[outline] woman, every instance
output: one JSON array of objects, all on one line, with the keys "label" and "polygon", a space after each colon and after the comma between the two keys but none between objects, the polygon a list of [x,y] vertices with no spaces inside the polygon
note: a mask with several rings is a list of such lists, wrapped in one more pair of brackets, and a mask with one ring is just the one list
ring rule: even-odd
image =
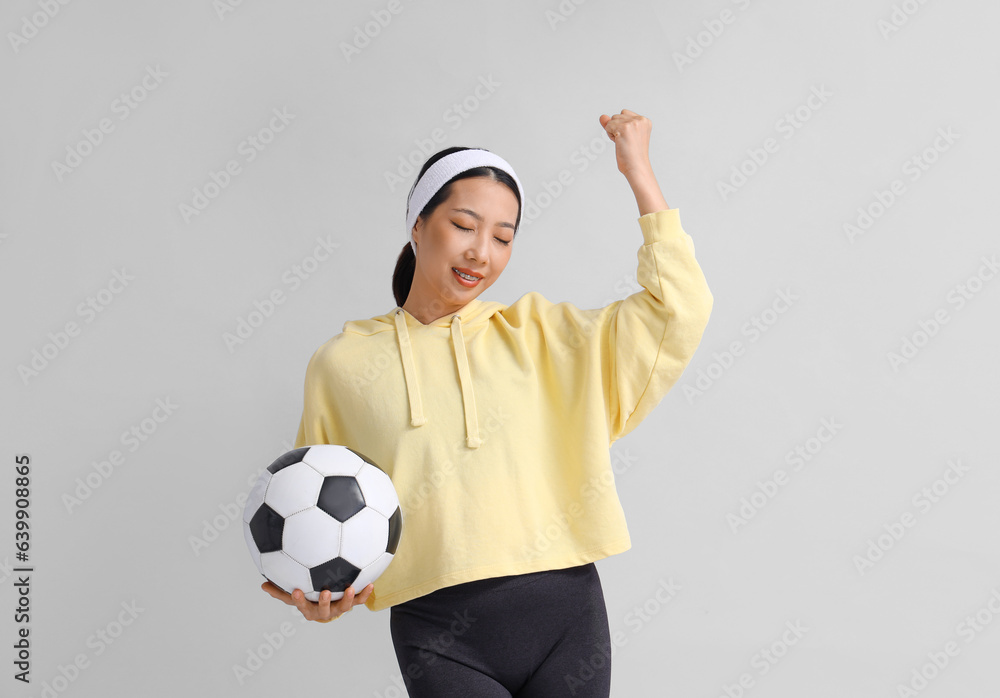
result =
[{"label": "woman", "polygon": [[372,611],[390,608],[391,633],[401,673],[411,696],[609,696],[610,686],[610,634],[603,592],[594,561],[630,549],[630,538],[611,472],[609,445],[635,428],[675,384],[699,344],[714,302],[676,209],[667,206],[652,171],[648,153],[651,124],[646,118],[625,110],[599,119],[615,146],[617,165],[635,194],[642,236],[637,279],[644,289],[603,308],[584,310],[528,292],[510,306],[477,298],[496,281],[509,261],[525,195],[509,163],[484,149],[447,148],[425,162],[409,195],[406,228],[409,240],[397,262],[392,287],[398,306],[385,315],[348,323],[313,354],[306,372],[304,409],[295,447],[325,443],[344,444],[366,455],[390,474],[400,499],[404,525],[394,559],[375,585],[349,590],[334,604],[325,590],[317,603],[306,601],[300,589],[290,595],[265,581],[266,592],[298,608],[307,619],[328,623],[362,602]]}]

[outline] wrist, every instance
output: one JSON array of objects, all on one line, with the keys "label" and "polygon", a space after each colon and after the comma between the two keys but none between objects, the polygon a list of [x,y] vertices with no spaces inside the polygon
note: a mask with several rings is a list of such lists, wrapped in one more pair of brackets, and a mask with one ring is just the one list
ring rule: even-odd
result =
[{"label": "wrist", "polygon": [[656,179],[651,165],[648,161],[631,169],[623,174],[633,189],[640,188],[647,188],[650,186],[656,186]]},{"label": "wrist", "polygon": [[640,216],[656,211],[670,209],[654,177],[650,173],[649,177],[645,179],[638,178],[634,180],[629,180],[639,210]]}]

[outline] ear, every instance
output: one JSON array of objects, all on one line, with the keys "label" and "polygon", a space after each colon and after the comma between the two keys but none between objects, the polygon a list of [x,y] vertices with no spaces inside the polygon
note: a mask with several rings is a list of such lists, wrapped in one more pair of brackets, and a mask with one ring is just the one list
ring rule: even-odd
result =
[{"label": "ear", "polygon": [[422,218],[419,215],[416,221],[412,230],[412,234],[414,242],[419,246],[419,237],[421,233],[423,222]]}]

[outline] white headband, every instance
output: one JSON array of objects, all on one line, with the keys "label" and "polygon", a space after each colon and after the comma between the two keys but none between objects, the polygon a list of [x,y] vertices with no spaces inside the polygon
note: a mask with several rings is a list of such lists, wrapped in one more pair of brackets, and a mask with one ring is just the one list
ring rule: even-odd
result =
[{"label": "white headband", "polygon": [[494,153],[481,149],[469,149],[455,152],[441,158],[428,168],[424,175],[416,181],[411,189],[407,202],[406,231],[412,249],[416,254],[416,246],[412,238],[412,230],[419,214],[437,191],[454,176],[462,172],[481,166],[491,166],[496,167],[508,173],[517,185],[522,207],[525,199],[521,184],[509,163]]}]

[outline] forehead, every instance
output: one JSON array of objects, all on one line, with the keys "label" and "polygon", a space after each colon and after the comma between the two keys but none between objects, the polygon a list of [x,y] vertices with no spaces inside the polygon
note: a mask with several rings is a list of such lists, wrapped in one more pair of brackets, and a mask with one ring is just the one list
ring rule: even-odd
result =
[{"label": "forehead", "polygon": [[518,207],[517,198],[510,188],[504,184],[486,177],[471,177],[453,182],[450,195],[447,202],[451,206],[456,206],[472,208],[483,214],[490,212],[500,215],[509,215],[516,218]]}]

